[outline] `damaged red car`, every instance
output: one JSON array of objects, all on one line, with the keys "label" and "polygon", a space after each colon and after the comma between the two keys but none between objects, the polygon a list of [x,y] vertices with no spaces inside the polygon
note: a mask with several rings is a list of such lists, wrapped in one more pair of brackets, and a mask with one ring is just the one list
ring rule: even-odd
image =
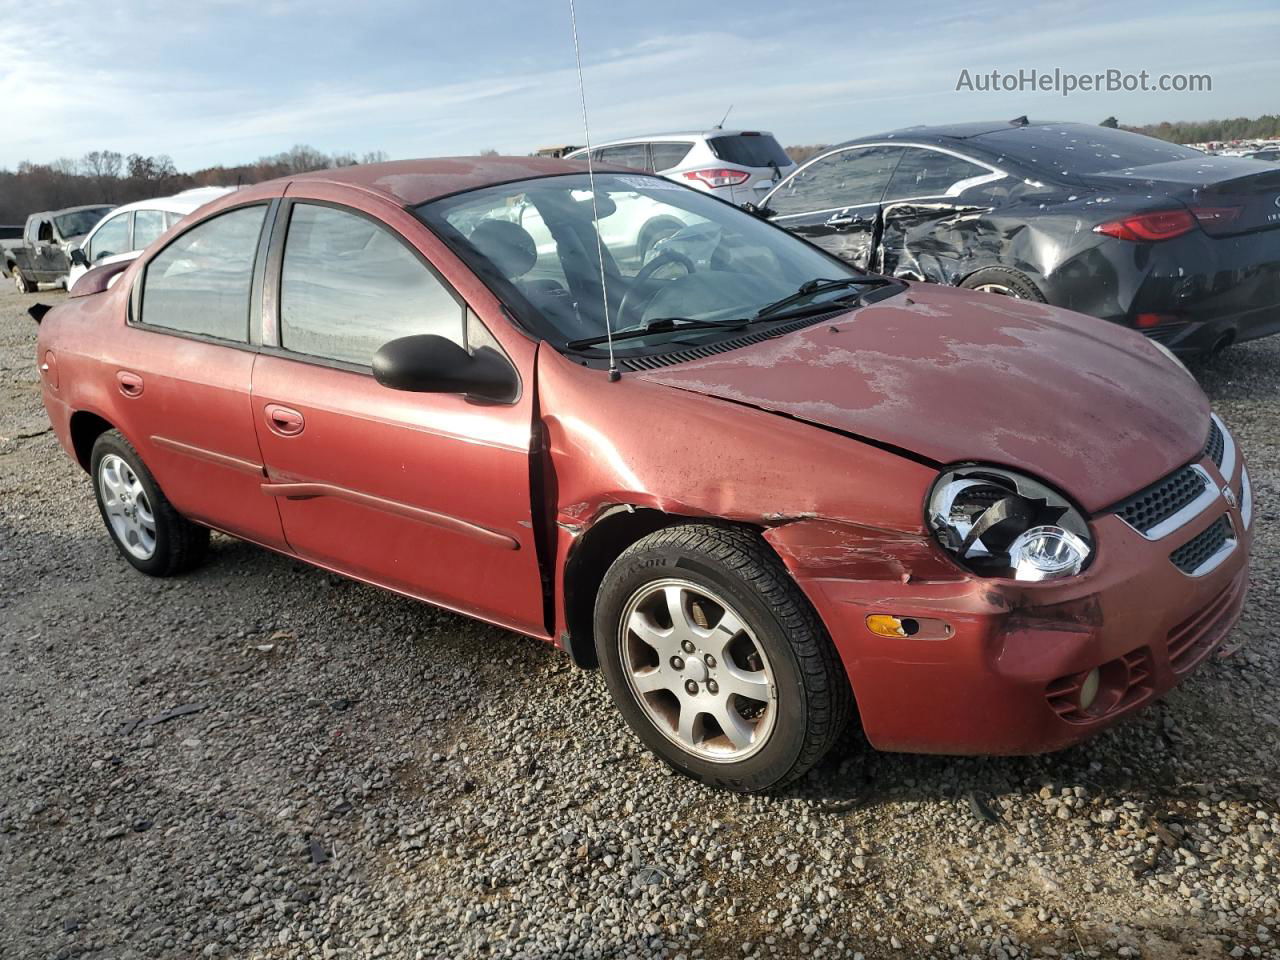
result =
[{"label": "damaged red car", "polygon": [[656,177],[534,158],[407,161],[305,175],[240,190],[196,212],[133,262],[88,273],[69,300],[43,315],[38,346],[44,400],[61,445],[88,474],[108,531],[125,560],[152,576],[176,575],[201,561],[212,529],[561,646],[581,667],[600,667],[624,719],[655,753],[684,774],[735,790],[767,790],[804,774],[857,719],[873,747],[898,751],[1012,755],[1058,749],[1082,740],[1166,693],[1223,643],[1245,600],[1252,503],[1245,459],[1193,380],[1165,350],[1134,332],[1045,305],[868,275],[749,213]]}]

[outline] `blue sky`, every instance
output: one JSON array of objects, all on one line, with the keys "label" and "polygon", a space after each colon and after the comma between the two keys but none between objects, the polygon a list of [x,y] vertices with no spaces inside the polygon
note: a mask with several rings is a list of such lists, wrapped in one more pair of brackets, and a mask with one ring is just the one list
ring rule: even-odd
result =
[{"label": "blue sky", "polygon": [[[395,158],[479,152],[483,148],[523,154],[540,145],[583,140],[566,0],[455,2],[236,0],[73,2],[53,0],[0,24],[0,167],[81,155],[92,149],[172,155],[179,169],[246,161],[305,142],[326,151],[384,150]],[[784,144],[828,142],[911,124],[1014,117],[1098,121],[1111,113],[1130,123],[1280,112],[1280,7],[1271,0],[1049,3],[918,1],[914,3],[736,0],[726,2],[577,0],[588,101],[594,138],[711,126],[733,104],[730,125],[773,130]],[[954,90],[961,70],[1058,69],[1080,73],[1112,69],[1211,74],[1212,93],[965,93]]]}]

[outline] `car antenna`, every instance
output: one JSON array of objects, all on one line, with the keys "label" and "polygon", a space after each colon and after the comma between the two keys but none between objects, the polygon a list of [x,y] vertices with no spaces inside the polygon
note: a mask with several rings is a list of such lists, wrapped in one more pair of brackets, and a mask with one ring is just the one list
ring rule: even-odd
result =
[{"label": "car antenna", "polygon": [[594,227],[597,243],[597,252],[599,265],[609,365],[608,378],[611,383],[620,380],[620,374],[615,363],[605,268],[603,258],[603,244],[600,231],[597,198],[595,188],[591,141],[576,20],[576,12],[574,0],[569,0],[572,31],[583,120],[587,164],[591,196]]},{"label": "car antenna", "polygon": [[726,121],[733,108],[733,104],[730,104],[721,121],[713,128],[719,130],[723,129],[724,124]]}]

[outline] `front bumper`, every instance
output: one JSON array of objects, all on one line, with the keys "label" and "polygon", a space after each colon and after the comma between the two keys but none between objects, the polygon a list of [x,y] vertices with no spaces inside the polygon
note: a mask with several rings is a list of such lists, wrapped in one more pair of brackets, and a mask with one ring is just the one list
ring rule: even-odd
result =
[{"label": "front bumper", "polygon": [[[830,630],[851,681],[865,734],[873,746],[883,750],[951,754],[1032,754],[1056,750],[1081,741],[1164,695],[1223,643],[1239,616],[1246,595],[1251,531],[1241,511],[1243,465],[1237,456],[1230,483],[1232,498],[1220,494],[1190,521],[1157,541],[1147,540],[1114,513],[1094,518],[1096,558],[1086,573],[1061,583],[1032,584],[968,577],[944,581],[870,581],[819,577],[799,580]],[[1169,557],[1226,516],[1232,525],[1235,545],[1199,576],[1187,575]],[[873,612],[946,623],[947,635],[886,638],[871,633],[864,619]],[[1093,668],[1100,668],[1100,692],[1091,710],[1079,709],[1080,682]],[[1208,457],[1201,463],[1221,490],[1229,483]]]}]

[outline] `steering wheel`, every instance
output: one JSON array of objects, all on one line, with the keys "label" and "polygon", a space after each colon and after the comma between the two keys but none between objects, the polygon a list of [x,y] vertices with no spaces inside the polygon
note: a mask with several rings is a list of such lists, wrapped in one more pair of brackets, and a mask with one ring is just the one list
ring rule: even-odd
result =
[{"label": "steering wheel", "polygon": [[639,303],[638,291],[648,284],[657,270],[668,263],[675,263],[683,267],[689,276],[697,271],[695,265],[689,257],[675,251],[663,251],[639,270],[633,279],[618,308],[617,319],[619,329],[629,329],[629,313],[643,308],[652,298],[653,294],[646,298],[643,304]]}]

